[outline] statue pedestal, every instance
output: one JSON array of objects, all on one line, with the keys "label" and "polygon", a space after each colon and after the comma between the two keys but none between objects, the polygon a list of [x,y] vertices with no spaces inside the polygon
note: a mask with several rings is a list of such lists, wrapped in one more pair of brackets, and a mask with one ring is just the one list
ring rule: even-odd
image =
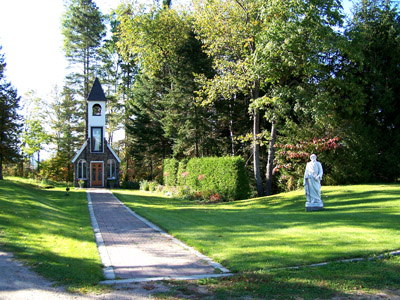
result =
[{"label": "statue pedestal", "polygon": [[324,209],[324,207],[322,206],[314,206],[310,207],[306,207],[306,212],[319,211],[325,210]]},{"label": "statue pedestal", "polygon": [[309,202],[307,201],[305,205],[306,209],[306,212],[319,211],[325,210],[324,209],[324,205],[323,201],[319,200],[320,201]]}]

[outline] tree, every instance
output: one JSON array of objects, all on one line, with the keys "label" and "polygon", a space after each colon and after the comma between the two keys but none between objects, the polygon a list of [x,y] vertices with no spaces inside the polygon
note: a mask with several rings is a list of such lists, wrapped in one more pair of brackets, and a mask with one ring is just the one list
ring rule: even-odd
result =
[{"label": "tree", "polygon": [[[187,155],[199,156],[207,151],[201,151],[212,145],[218,144],[209,142],[212,137],[208,128],[209,116],[213,114],[209,109],[197,106],[194,91],[198,88],[193,76],[193,72],[202,73],[211,71],[211,65],[209,59],[201,50],[201,45],[192,32],[190,21],[185,14],[181,14],[166,5],[162,7],[154,6],[147,9],[126,5],[119,8],[118,13],[119,29],[118,40],[119,50],[126,59],[134,58],[140,68],[133,90],[132,97],[127,104],[127,113],[133,118],[127,122],[127,132],[133,136],[134,142],[132,153],[137,153],[137,159],[144,160],[145,153],[135,150],[141,145],[154,145],[149,147],[147,153],[152,156],[149,162],[161,162],[161,159],[172,154],[176,156]],[[160,137],[151,137],[152,133]],[[153,157],[157,152],[158,158]]]},{"label": "tree", "polygon": [[[5,58],[4,54],[0,53],[0,180],[3,180],[3,163],[14,160],[20,157],[20,145],[19,134],[22,126],[21,121],[22,119],[18,112],[20,98],[17,94],[17,90],[12,87],[11,83],[7,82],[4,73],[6,66]],[[0,52],[2,48],[0,45]]]},{"label": "tree", "polygon": [[[105,34],[106,28],[104,24],[104,18],[95,3],[91,0],[69,0],[67,4],[67,10],[64,15],[62,21],[62,33],[64,36],[64,48],[65,54],[69,62],[70,66],[74,67],[79,70],[69,76],[68,79],[70,86],[79,86],[78,91],[81,91],[80,95],[83,96],[83,102],[87,99],[89,92],[89,81],[94,78],[94,68],[97,64],[98,58],[98,51]],[[87,123],[87,117],[85,113],[87,109],[85,109],[81,116],[84,117]],[[87,139],[87,131],[85,136]],[[84,106],[86,108],[86,102]]]},{"label": "tree", "polygon": [[201,77],[203,84],[202,97],[205,104],[215,101],[221,94],[226,100],[240,93],[250,96],[252,103],[249,108],[253,115],[253,155],[255,179],[259,196],[264,194],[260,170],[259,150],[260,138],[260,111],[264,110],[270,127],[265,193],[270,194],[271,190],[274,155],[274,145],[277,133],[277,123],[287,112],[287,108],[306,107],[303,102],[307,100],[304,88],[317,82],[330,71],[325,67],[331,62],[332,43],[337,37],[332,27],[341,25],[340,7],[336,1],[329,0],[321,1],[248,1],[234,0],[228,1],[218,0],[212,1],[196,0],[194,8],[195,28],[206,48],[206,52],[213,58],[216,75],[210,80]]},{"label": "tree", "polygon": [[[345,33],[350,43],[346,53],[348,63],[339,74],[338,79],[342,81],[341,86],[347,86],[339,93],[342,101],[351,95],[350,99],[344,103],[334,102],[339,109],[336,111],[337,123],[346,135],[347,154],[357,166],[352,181],[395,181],[399,175],[400,160],[398,154],[398,150],[400,146],[400,105],[398,98],[400,91],[400,79],[398,75],[400,71],[400,23],[399,12],[395,1],[383,0],[376,1],[368,0],[362,0],[355,5],[354,16]],[[350,102],[352,110],[343,104]]]},{"label": "tree", "polygon": [[125,60],[118,51],[117,43],[119,39],[117,34],[119,23],[116,18],[116,14],[112,13],[110,17],[111,32],[112,34],[110,38],[105,40],[104,44],[100,50],[101,64],[99,68],[99,75],[102,79],[102,85],[107,96],[107,123],[108,143],[112,145],[115,131],[122,129],[125,119],[125,104],[129,96],[131,87],[134,81],[134,77],[137,73],[137,67],[135,61],[132,59]]},{"label": "tree", "polygon": [[79,131],[78,116],[74,113],[79,106],[79,102],[74,97],[72,92],[65,86],[60,94],[56,87],[53,92],[53,101],[50,106],[50,110],[49,115],[51,119],[52,138],[55,145],[55,154],[48,163],[48,168],[46,176],[58,181],[72,181],[73,175],[73,167],[71,162],[79,146],[79,136],[83,133]]},{"label": "tree", "polygon": [[49,143],[51,139],[48,133],[48,113],[47,104],[32,90],[28,92],[22,100],[24,112],[23,113],[25,117],[24,128],[21,136],[23,155],[27,155],[29,159],[33,159],[34,154],[37,154],[37,171],[40,172],[40,151],[43,150],[45,145]]},{"label": "tree", "polygon": [[25,126],[22,138],[24,154],[26,154],[31,158],[36,152],[37,156],[37,171],[40,172],[40,152],[43,148],[44,144],[46,144],[50,141],[50,137],[47,133],[45,129],[42,125],[42,122],[38,119],[25,119]]}]

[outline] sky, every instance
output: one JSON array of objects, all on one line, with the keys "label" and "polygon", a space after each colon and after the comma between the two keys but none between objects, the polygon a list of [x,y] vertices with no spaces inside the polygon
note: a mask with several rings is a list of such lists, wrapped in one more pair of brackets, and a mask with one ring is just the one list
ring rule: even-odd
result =
[{"label": "sky", "polygon": [[[5,60],[7,64],[6,75],[7,80],[18,90],[18,95],[23,96],[29,91],[34,90],[39,97],[45,98],[51,91],[55,85],[62,87],[65,76],[68,72],[67,68],[68,66],[62,49],[63,39],[61,32],[61,18],[64,12],[64,0],[0,0],[0,46],[2,46],[0,53],[5,54]],[[112,8],[116,8],[121,1],[119,0],[94,0],[97,5],[103,13],[108,13]],[[351,0],[344,0],[345,13],[349,13],[349,8],[351,5]],[[178,0],[177,2],[188,3],[189,0]]]}]

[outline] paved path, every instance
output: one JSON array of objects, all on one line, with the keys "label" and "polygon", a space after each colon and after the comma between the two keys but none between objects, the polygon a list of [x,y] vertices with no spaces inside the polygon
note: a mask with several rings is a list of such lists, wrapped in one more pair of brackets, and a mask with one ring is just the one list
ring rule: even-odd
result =
[{"label": "paved path", "polygon": [[105,275],[109,280],[103,283],[118,283],[113,279],[119,279],[120,282],[156,280],[169,278],[182,279],[200,278],[222,276],[215,273],[216,269],[225,274],[229,272],[228,270],[167,234],[157,227],[136,214],[120,202],[108,189],[89,189],[87,192],[92,221],[101,258],[105,267]]}]

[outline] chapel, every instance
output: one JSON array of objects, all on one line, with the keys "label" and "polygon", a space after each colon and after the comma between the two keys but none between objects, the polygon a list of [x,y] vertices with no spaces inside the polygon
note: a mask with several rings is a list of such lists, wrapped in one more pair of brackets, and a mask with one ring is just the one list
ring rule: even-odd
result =
[{"label": "chapel", "polygon": [[74,185],[79,187],[79,182],[84,182],[84,187],[119,187],[119,170],[121,161],[108,143],[105,137],[106,115],[106,105],[107,99],[97,77],[94,82],[91,90],[87,99],[86,134],[87,139],[75,156],[72,161],[74,168]]}]

